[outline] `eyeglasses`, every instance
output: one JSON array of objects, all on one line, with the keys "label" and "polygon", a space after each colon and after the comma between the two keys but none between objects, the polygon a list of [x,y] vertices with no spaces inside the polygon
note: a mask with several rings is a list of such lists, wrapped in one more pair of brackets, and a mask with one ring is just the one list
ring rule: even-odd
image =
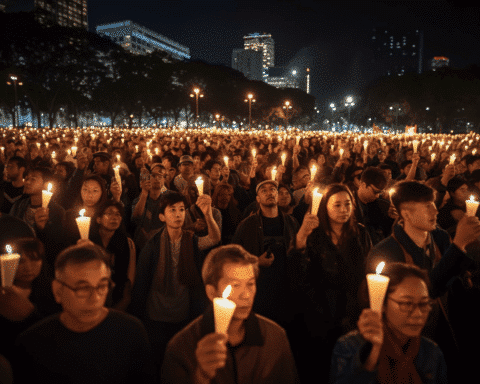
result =
[{"label": "eyeglasses", "polygon": [[75,296],[82,299],[89,298],[95,292],[100,295],[104,296],[108,293],[109,289],[113,289],[115,285],[110,279],[107,281],[101,283],[95,287],[89,285],[76,288],[71,286],[60,280],[56,279],[59,283],[74,292]]},{"label": "eyeglasses", "polygon": [[392,300],[394,302],[398,305],[400,311],[406,313],[410,314],[414,312],[416,309],[418,307],[422,313],[426,313],[430,311],[432,308],[433,302],[432,300],[416,303],[408,301],[398,301],[394,299],[389,297],[388,299]]}]

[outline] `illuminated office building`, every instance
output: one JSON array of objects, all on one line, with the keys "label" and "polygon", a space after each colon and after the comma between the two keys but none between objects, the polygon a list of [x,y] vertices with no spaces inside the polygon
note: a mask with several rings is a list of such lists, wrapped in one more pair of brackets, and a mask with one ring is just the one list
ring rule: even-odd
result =
[{"label": "illuminated office building", "polygon": [[177,60],[186,60],[190,59],[190,49],[160,34],[150,30],[131,21],[127,20],[113,23],[98,25],[95,31],[100,35],[109,38],[121,46],[126,50],[135,54],[146,54],[156,50],[160,50],[167,53]]},{"label": "illuminated office building", "polygon": [[430,68],[434,71],[440,68],[449,66],[449,60],[447,57],[439,56],[435,56],[430,62]]},{"label": "illuminated office building", "polygon": [[244,37],[244,50],[250,50],[261,51],[263,55],[263,61],[262,65],[263,69],[263,78],[267,77],[267,69],[274,66],[275,57],[274,52],[274,41],[270,34],[262,33],[264,34],[256,33],[252,33]]}]

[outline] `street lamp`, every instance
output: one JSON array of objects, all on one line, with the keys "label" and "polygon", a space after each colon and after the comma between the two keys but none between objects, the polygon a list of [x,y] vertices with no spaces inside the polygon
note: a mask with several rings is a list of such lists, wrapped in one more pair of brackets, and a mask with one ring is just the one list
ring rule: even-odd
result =
[{"label": "street lamp", "polygon": [[397,128],[398,126],[398,117],[400,113],[402,110],[402,108],[400,107],[396,107],[390,106],[390,108],[389,108],[395,116],[396,118],[396,122],[395,124]]},{"label": "street lamp", "polygon": [[288,123],[291,116],[292,108],[292,104],[291,106],[290,101],[285,101],[283,108],[285,111],[286,129],[288,128]]},{"label": "street lamp", "polygon": [[249,128],[251,128],[251,104],[257,101],[252,97],[254,97],[253,94],[249,93],[247,96],[247,99],[243,100],[248,103],[249,109]]},{"label": "street lamp", "polygon": [[18,83],[18,86],[22,86],[24,84],[21,82],[16,83],[18,80],[17,76],[13,75],[10,75],[10,79],[12,80],[12,82],[9,81],[7,81],[8,86],[9,85],[13,85],[12,84],[13,81],[14,88],[14,93],[15,97],[14,102],[14,116],[13,120],[14,120],[13,124],[14,128],[17,128],[18,119],[17,110],[17,85]]},{"label": "street lamp", "polygon": [[347,107],[348,111],[348,121],[350,125],[350,121],[351,107],[355,105],[354,101],[352,96],[347,96],[346,99],[345,103],[345,107]]},{"label": "street lamp", "polygon": [[336,107],[334,103],[330,103],[330,105],[329,106],[332,111],[332,127],[333,127],[335,123],[334,118],[334,112],[336,111]]},{"label": "street lamp", "polygon": [[196,126],[198,127],[199,109],[198,99],[200,96],[200,98],[204,97],[199,88],[194,88],[193,90],[194,94],[190,94],[190,97],[195,97],[196,101]]}]

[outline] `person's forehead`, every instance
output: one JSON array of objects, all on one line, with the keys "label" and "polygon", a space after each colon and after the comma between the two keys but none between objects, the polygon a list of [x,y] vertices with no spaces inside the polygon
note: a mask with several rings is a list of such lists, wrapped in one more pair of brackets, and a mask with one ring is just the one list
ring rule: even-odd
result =
[{"label": "person's forehead", "polygon": [[252,264],[230,263],[227,262],[223,267],[223,274],[222,278],[226,280],[249,280],[255,277],[254,269]]},{"label": "person's forehead", "polygon": [[350,197],[348,193],[344,191],[339,191],[341,192],[336,193],[330,197],[328,203],[334,203],[339,202],[350,201]]},{"label": "person's forehead", "polygon": [[423,280],[418,277],[414,276],[409,276],[404,279],[401,283],[397,285],[391,295],[398,297],[402,297],[421,298],[428,297],[428,289],[426,284]]},{"label": "person's forehead", "polygon": [[183,201],[170,205],[169,205],[165,208],[170,209],[174,209],[185,208],[185,205]]},{"label": "person's forehead", "polygon": [[277,187],[276,189],[275,185],[268,183],[263,185],[259,188],[259,192],[263,192],[272,191],[272,190],[277,191]]},{"label": "person's forehead", "polygon": [[95,180],[88,180],[83,183],[83,187],[90,188],[100,188],[100,187],[99,183]]},{"label": "person's forehead", "polygon": [[37,171],[31,171],[33,172],[29,172],[27,176],[29,178],[39,179],[43,179],[43,176],[41,172]]},{"label": "person's forehead", "polygon": [[108,268],[105,263],[100,260],[92,260],[85,263],[67,263],[64,269],[64,277],[67,282],[74,284],[84,281],[91,283],[92,285],[96,285],[100,280],[110,277],[110,273]]}]

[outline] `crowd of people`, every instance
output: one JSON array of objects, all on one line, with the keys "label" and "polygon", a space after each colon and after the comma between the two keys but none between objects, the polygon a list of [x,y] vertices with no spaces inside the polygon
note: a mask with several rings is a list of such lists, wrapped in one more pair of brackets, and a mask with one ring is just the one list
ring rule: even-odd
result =
[{"label": "crowd of people", "polygon": [[[222,132],[218,130],[142,130],[98,129],[18,130],[0,130],[0,169],[4,174],[0,186],[0,254],[8,243],[21,257],[13,285],[0,288],[0,379],[21,384],[28,381],[82,383],[316,383],[442,383],[466,380],[474,374],[480,340],[479,313],[474,308],[480,297],[480,212],[467,213],[466,199],[480,200],[480,160],[477,135],[393,135],[327,134],[316,132]],[[370,309],[366,277],[383,261],[387,265],[382,273],[390,279],[381,314]],[[212,301],[231,285],[230,299],[237,304],[227,334],[216,333]],[[88,236],[82,236],[76,221],[81,212],[90,219]],[[311,208],[317,190],[323,193],[316,213]],[[42,202],[49,183],[53,194],[47,206]]]}]

